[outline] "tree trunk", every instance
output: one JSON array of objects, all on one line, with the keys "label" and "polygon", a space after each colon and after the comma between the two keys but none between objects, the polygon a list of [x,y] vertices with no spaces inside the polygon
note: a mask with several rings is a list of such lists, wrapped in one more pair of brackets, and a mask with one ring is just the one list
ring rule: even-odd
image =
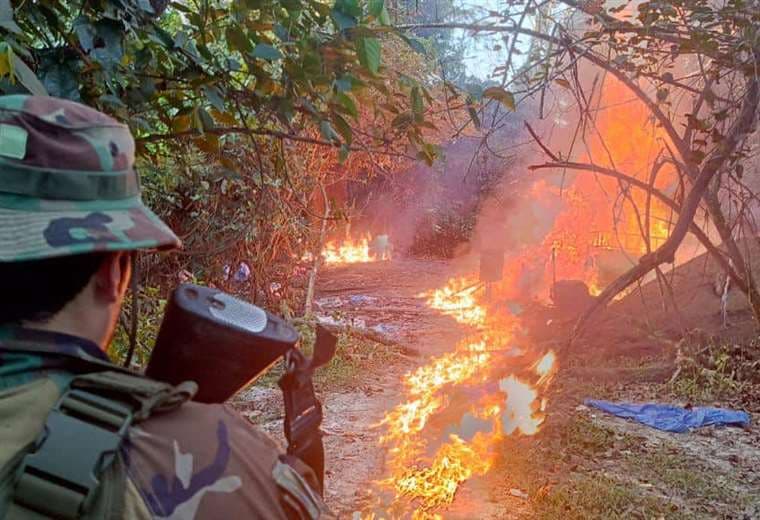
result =
[{"label": "tree trunk", "polygon": [[325,241],[328,221],[330,214],[330,206],[325,187],[323,182],[320,182],[320,187],[324,203],[324,209],[317,246],[313,253],[313,263],[308,282],[304,311],[304,315],[307,319],[312,316],[315,286],[319,268],[322,258],[321,254]]},{"label": "tree trunk", "polygon": [[708,190],[704,197],[704,200],[713,223],[726,249],[728,255],[735,267],[734,271],[736,275],[742,277],[743,284],[737,284],[747,297],[748,303],[753,313],[757,326],[760,326],[760,297],[751,268],[746,263],[737,243],[734,238],[729,225],[725,218],[716,192],[712,190]]}]

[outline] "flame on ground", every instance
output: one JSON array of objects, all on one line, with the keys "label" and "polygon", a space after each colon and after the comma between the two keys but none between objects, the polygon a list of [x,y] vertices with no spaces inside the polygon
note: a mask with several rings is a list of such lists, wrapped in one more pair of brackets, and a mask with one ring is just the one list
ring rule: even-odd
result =
[{"label": "flame on ground", "polygon": [[356,264],[372,262],[390,259],[390,255],[386,238],[384,245],[376,238],[374,247],[369,235],[365,235],[358,239],[349,238],[343,241],[329,241],[322,249],[322,257],[327,265]]},{"label": "flame on ground", "polygon": [[370,241],[367,236],[357,240],[350,239],[339,243],[332,241],[327,243],[323,249],[322,253],[325,264],[346,264],[370,262],[374,261],[374,257],[370,252]]},{"label": "flame on ground", "polygon": [[420,295],[426,299],[429,306],[433,309],[441,311],[445,314],[452,316],[457,322],[471,326],[478,327],[486,321],[486,309],[477,303],[475,293],[482,286],[475,278],[463,277],[449,280],[446,286]]},{"label": "flame on ground", "polygon": [[475,335],[460,342],[454,351],[439,356],[406,375],[403,380],[406,400],[388,412],[381,424],[386,430],[380,441],[388,451],[387,467],[390,475],[379,483],[394,495],[389,515],[374,513],[364,518],[373,519],[407,517],[418,519],[442,518],[437,511],[453,501],[459,486],[468,479],[487,473],[493,466],[499,441],[511,434],[535,435],[543,422],[546,399],[542,397],[557,369],[556,356],[551,350],[538,355],[514,345],[514,331],[520,325],[517,319],[491,316],[487,305],[478,299],[478,285],[473,278],[451,279],[446,286],[422,295],[430,306],[473,328]]}]

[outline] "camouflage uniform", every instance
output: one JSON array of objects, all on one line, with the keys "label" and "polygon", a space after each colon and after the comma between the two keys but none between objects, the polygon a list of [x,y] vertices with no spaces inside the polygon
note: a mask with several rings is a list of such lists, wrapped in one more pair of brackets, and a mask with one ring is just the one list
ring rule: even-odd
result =
[{"label": "camouflage uniform", "polygon": [[[0,261],[18,261],[90,252],[177,247],[180,241],[140,200],[138,176],[133,168],[134,144],[128,128],[107,116],[79,104],[48,97],[0,96]],[[313,501],[313,493],[299,476],[281,461],[274,443],[225,406],[189,402],[166,413],[154,415],[129,429],[128,440],[121,446],[118,460],[127,475],[121,498],[108,508],[108,518],[237,519],[250,518],[271,519],[288,518],[294,512],[285,504],[300,494]],[[0,328],[0,518],[4,517],[3,478],[15,460],[39,436],[49,412],[76,375],[118,370],[97,345],[84,339],[50,332],[6,326]],[[307,516],[320,516],[321,502],[318,510]]]}]

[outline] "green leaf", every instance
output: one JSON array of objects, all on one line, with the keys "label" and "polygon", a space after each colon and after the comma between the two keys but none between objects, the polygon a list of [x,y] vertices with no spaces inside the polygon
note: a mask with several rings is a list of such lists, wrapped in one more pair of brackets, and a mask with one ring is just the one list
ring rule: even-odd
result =
[{"label": "green leaf", "polygon": [[367,37],[363,37],[356,40],[356,50],[360,63],[373,74],[377,74],[378,73],[381,60],[381,43],[377,38]]},{"label": "green leaf", "polygon": [[94,40],[96,36],[96,32],[94,27],[86,17],[80,15],[74,22],[73,26],[79,40],[80,45],[85,52],[88,53],[94,48]]},{"label": "green leaf", "polygon": [[351,116],[355,118],[358,117],[358,110],[356,105],[353,99],[349,96],[342,92],[336,93],[336,99],[340,104]]},{"label": "green leaf", "polygon": [[423,159],[428,166],[432,166],[440,154],[440,149],[436,146],[432,144],[428,143],[424,143],[418,153],[418,158]]},{"label": "green leaf", "polygon": [[106,70],[113,71],[120,63],[124,54],[123,41],[124,36],[122,27],[119,23],[108,20],[102,20],[94,26],[99,45],[95,45],[90,52],[91,57],[98,61]]},{"label": "green leaf", "polygon": [[251,54],[254,57],[270,61],[280,60],[283,56],[279,50],[273,46],[268,44],[258,43]]},{"label": "green leaf", "polygon": [[0,0],[0,27],[12,33],[21,34],[22,32],[19,26],[14,22],[14,10],[9,0]]},{"label": "green leaf", "polygon": [[210,104],[220,112],[224,112],[225,108],[224,100],[221,93],[219,89],[216,85],[205,85],[201,88],[203,92]]},{"label": "green leaf", "polygon": [[350,145],[352,141],[353,137],[353,133],[351,127],[343,117],[337,114],[333,114],[333,122],[338,132],[343,138],[344,142],[348,145]]},{"label": "green leaf", "polygon": [[320,124],[320,131],[325,140],[336,143],[340,141],[340,137],[335,130],[329,121],[323,120]]},{"label": "green leaf", "polygon": [[199,131],[204,132],[207,130],[212,130],[215,126],[214,120],[211,116],[205,109],[206,108],[198,107],[194,110],[194,122],[195,126]]},{"label": "green leaf", "polygon": [[342,164],[346,161],[350,153],[350,148],[344,144],[345,145],[341,145],[339,153],[339,162]]},{"label": "green leaf", "polygon": [[380,17],[382,12],[385,7],[384,0],[369,0],[368,5],[368,13],[377,19]]},{"label": "green leaf", "polygon": [[[47,96],[48,92],[44,85],[37,77],[33,71],[14,53],[11,57],[13,68],[13,72],[16,79],[32,94],[40,96]],[[74,79],[74,90],[76,94],[75,96],[73,91],[70,99],[79,99],[79,94],[77,86],[76,79]]]},{"label": "green leaf", "polygon": [[409,47],[420,54],[424,55],[428,54],[427,53],[426,49],[422,41],[416,38],[409,37],[401,33],[401,38],[406,42]]},{"label": "green leaf", "polygon": [[483,93],[483,97],[486,98],[493,99],[499,102],[511,111],[515,111],[515,102],[514,95],[501,87],[490,87],[485,89]]},{"label": "green leaf", "polygon": [[422,96],[420,92],[420,88],[416,86],[411,90],[410,98],[411,96],[411,101],[412,111],[414,115],[416,121],[419,122],[424,118],[424,104]]},{"label": "green leaf", "polygon": [[335,85],[338,92],[346,92],[352,90],[352,83],[350,77],[345,75],[335,81]]},{"label": "green leaf", "polygon": [[386,26],[390,26],[391,25],[391,21],[389,13],[386,7],[384,6],[378,18],[378,22],[382,25]]},{"label": "green leaf", "polygon": [[341,12],[352,17],[359,18],[362,14],[362,8],[358,0],[335,0],[334,10]]},{"label": "green leaf", "polygon": [[331,17],[338,31],[342,31],[353,28],[357,26],[357,19],[354,17],[340,11],[334,9],[331,13]]},{"label": "green leaf", "polygon": [[281,0],[282,6],[287,10],[291,12],[295,12],[299,11],[303,9],[303,3],[299,0]]}]

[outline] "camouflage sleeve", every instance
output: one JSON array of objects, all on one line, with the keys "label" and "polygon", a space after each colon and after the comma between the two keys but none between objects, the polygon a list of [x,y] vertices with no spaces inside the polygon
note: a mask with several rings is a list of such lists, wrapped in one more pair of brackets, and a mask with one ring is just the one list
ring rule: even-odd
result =
[{"label": "camouflage sleeve", "polygon": [[280,465],[278,450],[273,441],[258,431],[233,411],[222,405],[205,405],[191,402],[173,412],[155,417],[131,430],[129,442],[124,452],[129,476],[153,517],[188,520],[228,518],[275,520],[289,518],[284,508],[282,487],[277,484],[277,470]]}]

